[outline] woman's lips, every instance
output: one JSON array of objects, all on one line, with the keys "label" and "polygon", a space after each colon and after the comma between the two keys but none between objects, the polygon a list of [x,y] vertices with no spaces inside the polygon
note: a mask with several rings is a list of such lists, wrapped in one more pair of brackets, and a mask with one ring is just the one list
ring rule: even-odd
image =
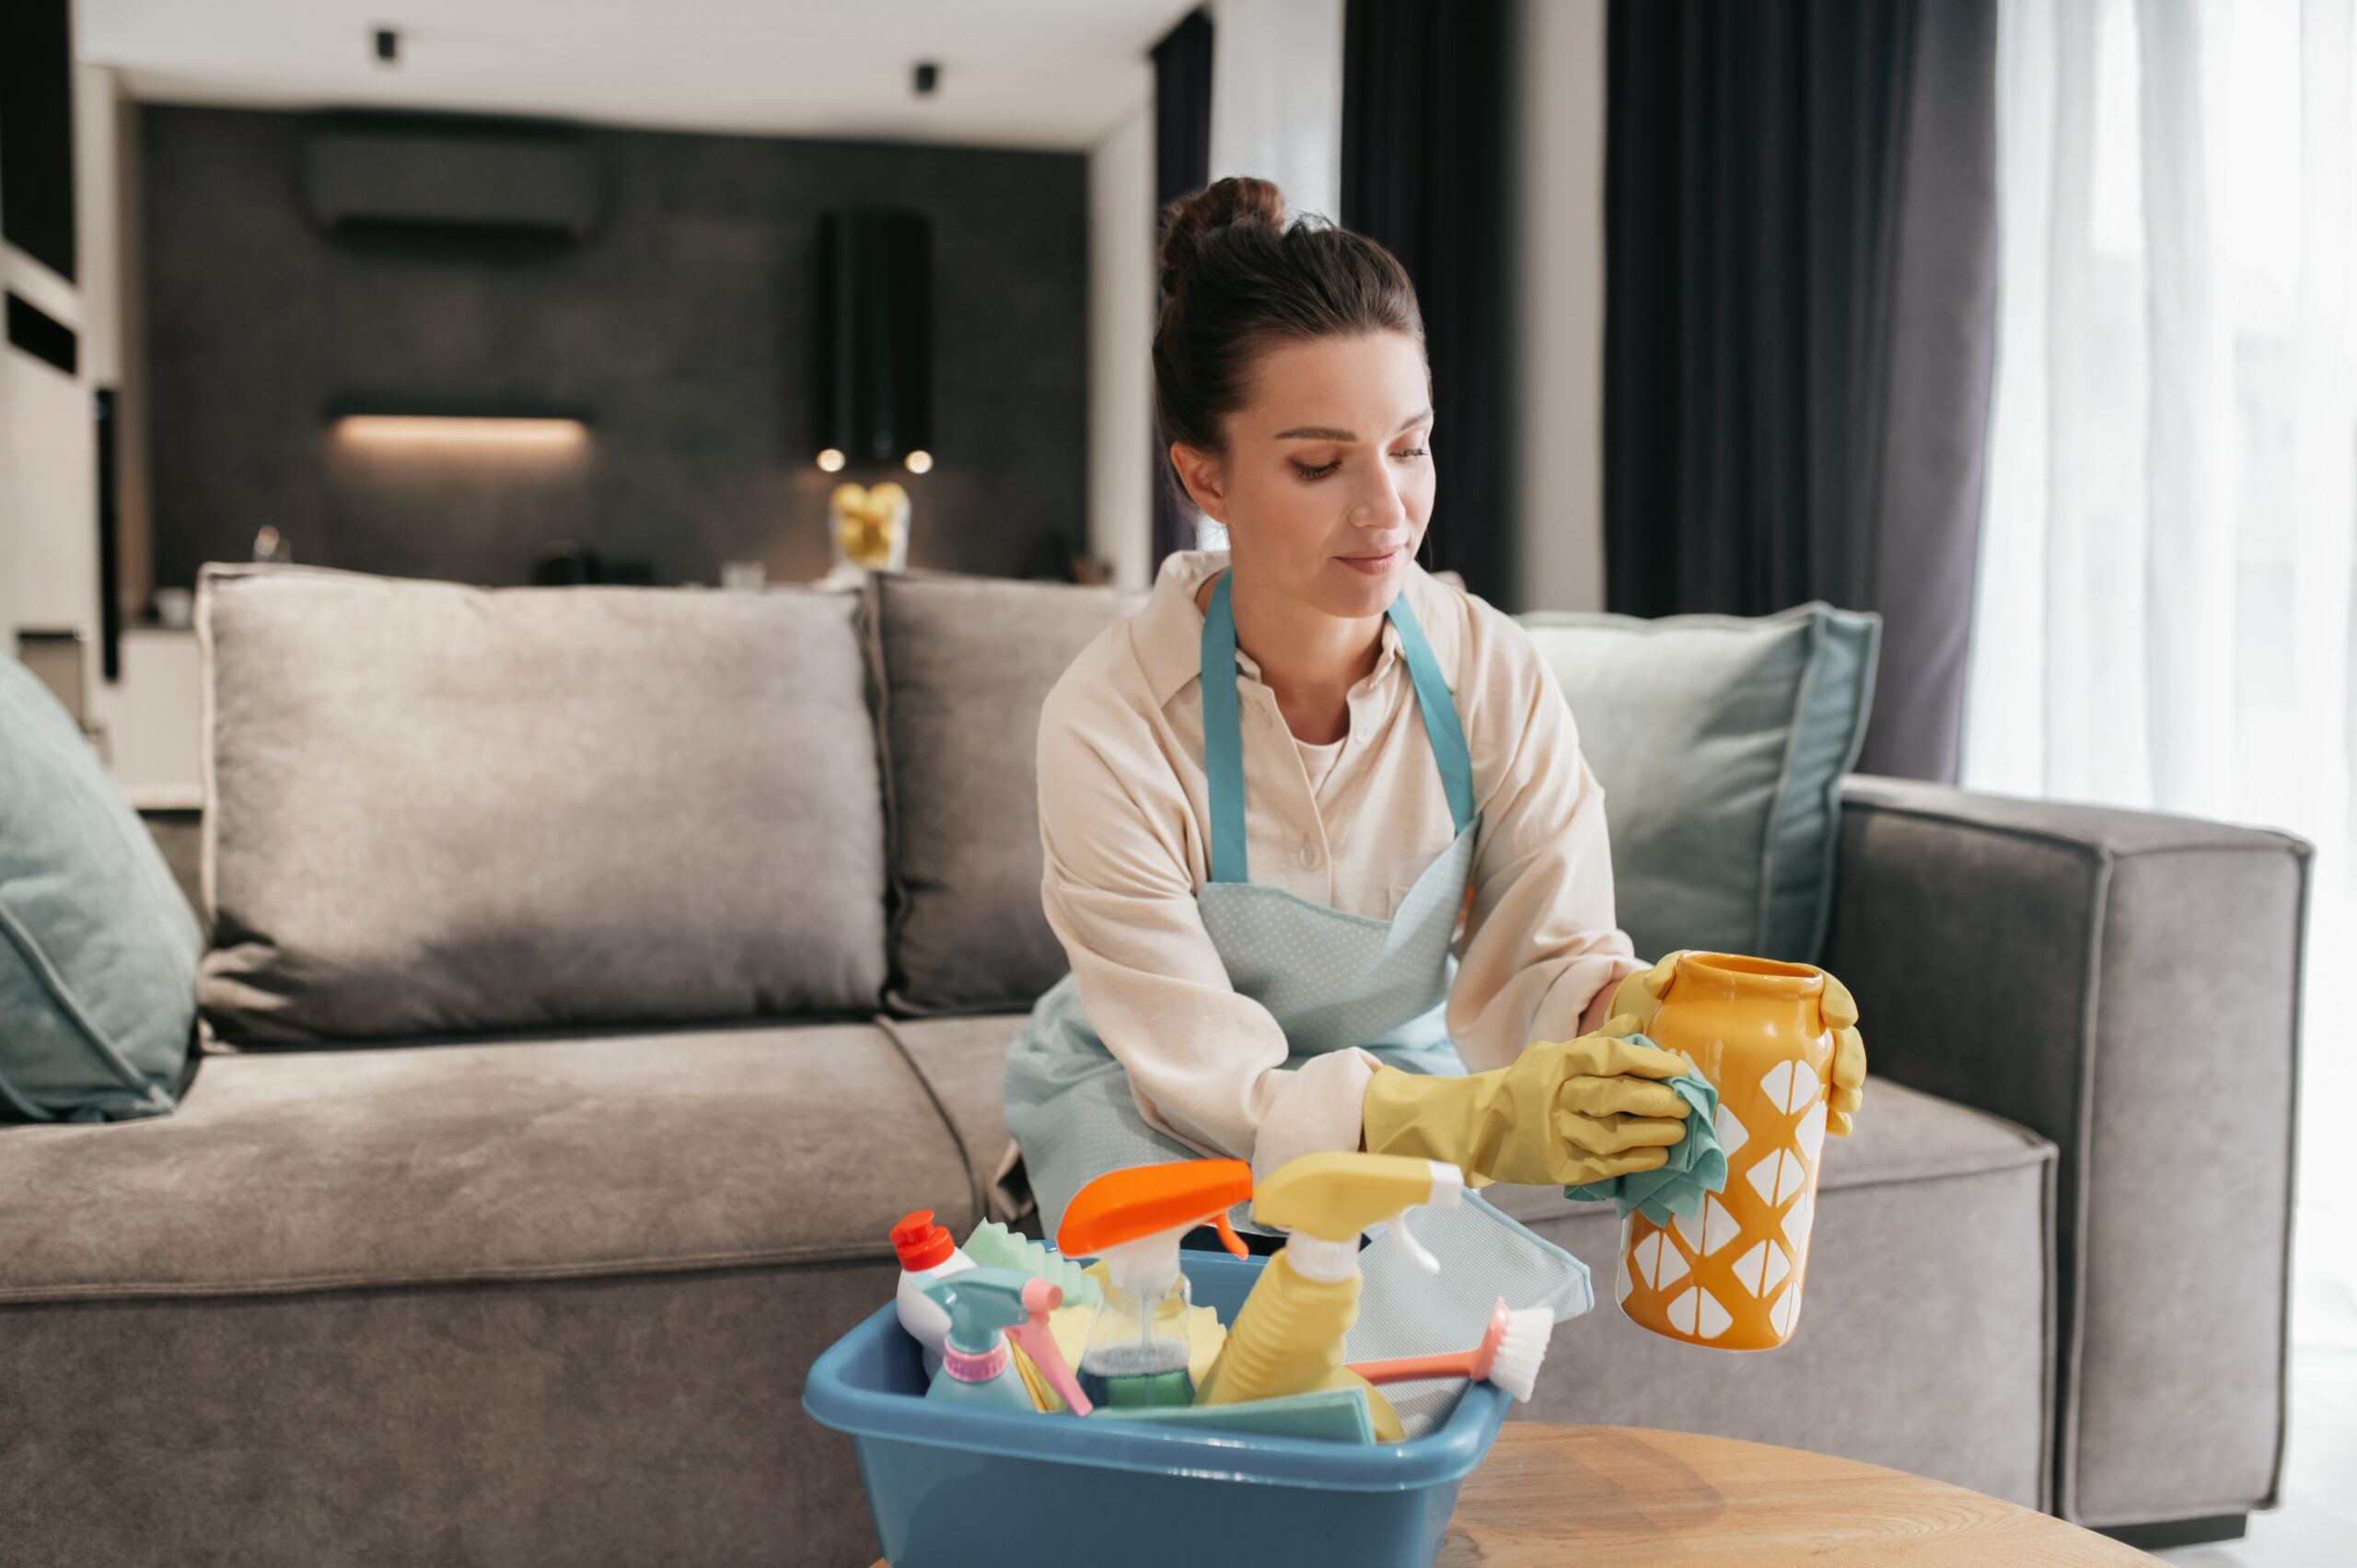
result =
[{"label": "woman's lips", "polygon": [[1403,562],[1406,552],[1404,548],[1395,548],[1382,552],[1342,555],[1336,558],[1348,567],[1368,575],[1379,575],[1389,572]]}]

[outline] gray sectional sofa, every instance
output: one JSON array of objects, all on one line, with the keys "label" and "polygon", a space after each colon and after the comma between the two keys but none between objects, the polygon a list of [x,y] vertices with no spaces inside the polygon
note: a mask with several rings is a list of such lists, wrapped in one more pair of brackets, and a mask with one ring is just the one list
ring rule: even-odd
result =
[{"label": "gray sectional sofa", "polygon": [[[892,1291],[891,1222],[927,1206],[960,1234],[985,1214],[1004,1148],[1000,1067],[1024,1004],[1062,967],[1038,908],[1031,738],[1039,703],[1074,650],[1135,601],[1113,592],[957,579],[887,578],[864,597],[563,590],[513,594],[240,567],[203,584],[210,753],[202,898],[214,936],[202,996],[215,1044],[176,1116],[134,1123],[0,1127],[0,1559],[15,1568],[88,1564],[865,1564],[877,1551],[850,1446],[799,1409],[808,1363]],[[1558,1330],[1531,1417],[1715,1432],[1818,1449],[1924,1473],[2107,1527],[2228,1517],[2270,1502],[2278,1476],[2304,846],[2274,833],[1861,778],[1845,787],[1826,960],[1859,998],[1875,1072],[1856,1137],[1829,1143],[1803,1326],[1784,1351],[1738,1358],[1653,1339],[1604,1308]],[[1610,1279],[1616,1227],[1608,1211],[1518,1190],[1504,1203]]]}]

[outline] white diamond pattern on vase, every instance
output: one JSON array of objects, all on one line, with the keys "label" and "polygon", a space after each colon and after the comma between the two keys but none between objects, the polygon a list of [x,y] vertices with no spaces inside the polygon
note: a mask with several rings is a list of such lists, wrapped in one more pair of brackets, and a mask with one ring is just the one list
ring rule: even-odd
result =
[{"label": "white diamond pattern on vase", "polygon": [[1689,1249],[1699,1255],[1703,1252],[1703,1224],[1701,1215],[1674,1214],[1672,1223],[1675,1229]]},{"label": "white diamond pattern on vase", "polygon": [[1618,1272],[1618,1283],[1617,1302],[1625,1303],[1633,1290],[1634,1283],[1631,1264],[1624,1258],[1621,1268]]},{"label": "white diamond pattern on vase", "polygon": [[1790,1273],[1790,1265],[1783,1251],[1771,1241],[1763,1240],[1744,1253],[1732,1267],[1736,1277],[1753,1295],[1764,1298]]},{"label": "white diamond pattern on vase", "polygon": [[1771,1324],[1779,1335],[1789,1336],[1797,1314],[1800,1294],[1797,1289],[1787,1292],[1771,1306],[1770,1315]]},{"label": "white diamond pattern on vase", "polygon": [[1714,1119],[1714,1128],[1724,1154],[1731,1160],[1748,1139],[1748,1132],[1742,1123],[1724,1103],[1717,1108]]},{"label": "white diamond pattern on vase", "polygon": [[1782,1228],[1793,1251],[1799,1254],[1806,1246],[1813,1216],[1813,1200],[1805,1194],[1782,1221]]},{"label": "white diamond pattern on vase", "polygon": [[1819,1158],[1826,1134],[1829,1108],[1821,1098],[1811,1109],[1798,1128],[1797,1134],[1801,1153],[1806,1160],[1813,1164]]},{"label": "white diamond pattern on vase", "polygon": [[1747,1179],[1764,1201],[1772,1205],[1780,1205],[1804,1186],[1807,1174],[1799,1156],[1791,1150],[1779,1148],[1771,1152],[1747,1171]]},{"label": "white diamond pattern on vase", "polygon": [[1689,1270],[1689,1260],[1665,1232],[1655,1232],[1638,1241],[1628,1252],[1629,1264],[1637,1278],[1655,1289],[1666,1289],[1687,1275]]},{"label": "white diamond pattern on vase", "polygon": [[1697,1286],[1687,1290],[1670,1303],[1666,1310],[1668,1320],[1679,1332],[1705,1340],[1714,1339],[1724,1334],[1733,1322],[1732,1316],[1721,1303],[1706,1290]]},{"label": "white diamond pattern on vase", "polygon": [[1640,1239],[1629,1251],[1629,1262],[1638,1277],[1650,1285],[1655,1284],[1658,1267],[1658,1259],[1664,1244],[1664,1237],[1657,1233]]},{"label": "white diamond pattern on vase", "polygon": [[1704,1242],[1700,1250],[1701,1255],[1708,1256],[1737,1238],[1741,1230],[1740,1224],[1715,1195],[1706,1195],[1704,1202]]},{"label": "white diamond pattern on vase", "polygon": [[1761,1080],[1761,1086],[1771,1101],[1788,1114],[1795,1113],[1821,1090],[1821,1081],[1804,1064],[1790,1061],[1782,1061],[1776,1063]]}]

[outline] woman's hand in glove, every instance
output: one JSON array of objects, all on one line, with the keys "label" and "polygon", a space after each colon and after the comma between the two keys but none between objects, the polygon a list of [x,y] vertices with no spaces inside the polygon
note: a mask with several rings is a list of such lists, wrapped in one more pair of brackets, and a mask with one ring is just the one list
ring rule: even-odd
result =
[{"label": "woman's hand in glove", "polygon": [[[1863,1040],[1856,1027],[1859,1016],[1855,1003],[1844,985],[1829,972],[1812,965],[1806,967],[1824,980],[1819,1007],[1827,1028],[1834,1032],[1836,1048],[1831,1068],[1832,1084],[1828,1098],[1828,1132],[1846,1137],[1852,1130],[1852,1119],[1861,1108],[1867,1063]],[[1626,977],[1615,992],[1608,1030],[1613,1033],[1646,1033],[1661,1005],[1661,998],[1687,949],[1667,954],[1652,968]]]},{"label": "woman's hand in glove", "polygon": [[1470,1179],[1538,1186],[1584,1184],[1656,1168],[1666,1161],[1666,1149],[1684,1135],[1687,1103],[1662,1082],[1688,1070],[1684,1059],[1637,1040],[1596,1033],[1563,1042],[1535,1042],[1510,1066],[1463,1077],[1426,1077],[1387,1067],[1377,1069],[1362,1102],[1364,1147],[1370,1153],[1422,1156],[1457,1165]]}]

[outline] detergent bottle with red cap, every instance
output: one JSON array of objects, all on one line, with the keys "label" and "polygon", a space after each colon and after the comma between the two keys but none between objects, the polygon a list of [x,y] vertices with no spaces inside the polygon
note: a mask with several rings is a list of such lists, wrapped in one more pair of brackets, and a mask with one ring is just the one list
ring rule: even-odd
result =
[{"label": "detergent bottle with red cap", "polygon": [[1191,1405],[1195,1396],[1188,1368],[1190,1286],[1179,1266],[1180,1240],[1191,1228],[1212,1223],[1228,1250],[1241,1259],[1248,1254],[1228,1221],[1227,1210],[1252,1196],[1250,1167],[1238,1160],[1192,1160],[1120,1169],[1099,1177],[1079,1191],[1064,1212],[1057,1237],[1058,1250],[1067,1257],[1100,1257],[1107,1266],[1108,1288],[1080,1359],[1078,1385],[1093,1404],[1113,1408]]},{"label": "detergent bottle with red cap", "polygon": [[902,1266],[894,1299],[900,1325],[920,1343],[928,1380],[940,1370],[945,1339],[950,1328],[950,1314],[924,1293],[933,1285],[978,1265],[957,1247],[948,1229],[935,1223],[933,1210],[911,1212],[891,1228],[888,1236]]}]

